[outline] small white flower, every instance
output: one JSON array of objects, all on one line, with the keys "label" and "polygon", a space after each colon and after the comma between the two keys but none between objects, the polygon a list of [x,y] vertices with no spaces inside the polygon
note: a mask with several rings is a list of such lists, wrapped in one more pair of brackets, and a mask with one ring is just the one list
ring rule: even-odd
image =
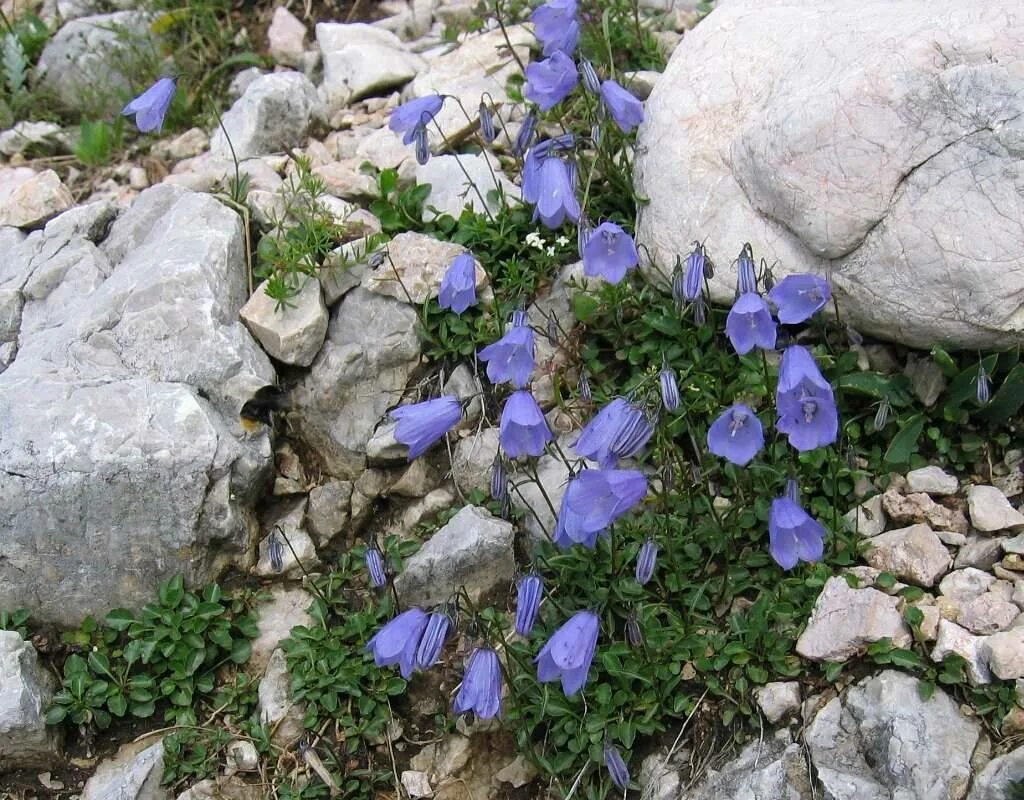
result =
[{"label": "small white flower", "polygon": [[543,251],[545,246],[542,237],[538,232],[535,231],[528,234],[525,238],[525,243],[530,246]]},{"label": "small white flower", "polygon": [[564,236],[559,236],[555,241],[557,245],[562,246],[569,244],[569,239]]},{"label": "small white flower", "polygon": [[546,250],[547,255],[552,256],[552,258],[555,254],[555,247],[553,246],[548,246]]}]

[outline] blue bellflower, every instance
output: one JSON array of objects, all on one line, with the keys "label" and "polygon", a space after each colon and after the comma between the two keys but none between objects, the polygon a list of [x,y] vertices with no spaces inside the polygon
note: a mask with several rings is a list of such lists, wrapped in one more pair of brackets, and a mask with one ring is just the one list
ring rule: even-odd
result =
[{"label": "blue bellflower", "polygon": [[624,791],[628,789],[630,778],[628,768],[618,749],[609,742],[605,742],[603,752],[606,767],[615,786]]},{"label": "blue bellflower", "polygon": [[403,144],[411,144],[416,137],[417,128],[424,128],[439,113],[443,105],[444,99],[442,95],[429,95],[411,100],[393,110],[389,118],[389,128],[392,132],[403,134]]},{"label": "blue bellflower", "polygon": [[529,327],[526,312],[518,311],[513,314],[512,324],[501,339],[482,349],[479,353],[480,360],[487,362],[487,376],[494,385],[507,381],[517,388],[525,387],[535,366],[535,352],[534,331]]},{"label": "blue bellflower", "polygon": [[442,308],[450,310],[459,315],[477,303],[476,284],[476,265],[473,256],[467,252],[458,256],[453,260],[443,276],[439,293],[439,304]]},{"label": "blue bellflower", "polygon": [[557,50],[571,56],[577,45],[580,29],[577,17],[577,0],[550,0],[533,11],[529,20],[534,24],[534,32],[538,40],[542,41],[544,56],[550,56]]},{"label": "blue bellflower", "polygon": [[583,429],[574,447],[578,455],[597,461],[601,467],[610,467],[615,465],[618,459],[630,457],[640,451],[653,433],[653,428],[646,418],[642,410],[623,398],[615,398],[603,407]]},{"label": "blue bellflower", "polygon": [[638,552],[635,574],[637,584],[644,585],[650,581],[653,576],[658,552],[659,548],[653,539],[647,538]]},{"label": "blue bellflower", "polygon": [[780,366],[776,398],[778,417],[776,425],[779,431],[787,435],[790,445],[801,452],[832,444],[838,437],[838,414],[831,386],[821,373],[809,351],[798,345],[792,345],[784,350]]},{"label": "blue bellflower", "polygon": [[451,617],[442,611],[434,611],[429,616],[421,640],[416,652],[415,667],[420,670],[427,670],[436,663],[442,650],[451,625]]},{"label": "blue bellflower", "polygon": [[176,80],[168,77],[162,77],[144,92],[129,102],[122,110],[122,115],[129,116],[134,114],[137,128],[142,132],[161,131],[165,117],[173,99],[176,89]]},{"label": "blue bellflower", "polygon": [[722,413],[709,428],[707,436],[707,443],[709,451],[739,466],[746,466],[764,446],[763,428],[758,417],[747,405],[735,404]]},{"label": "blue bellflower", "polygon": [[677,302],[694,302],[700,299],[703,293],[705,265],[707,261],[705,251],[699,243],[695,243],[694,250],[688,255],[678,293]]},{"label": "blue bellflower", "polygon": [[579,220],[581,209],[576,194],[576,180],[575,165],[570,161],[554,157],[548,157],[542,160],[536,179],[536,199],[533,220],[539,219],[550,229],[558,229],[567,218],[575,223]]},{"label": "blue bellflower", "polygon": [[787,485],[787,494],[772,501],[769,513],[770,552],[773,559],[785,570],[792,569],[799,561],[814,562],[821,560],[824,552],[824,539],[826,532],[823,526],[815,520],[790,496],[794,493],[791,487]]},{"label": "blue bellflower", "polygon": [[517,595],[515,625],[515,632],[522,636],[529,636],[536,622],[543,593],[543,580],[539,574],[529,574],[520,578],[517,585]]},{"label": "blue bellflower", "polygon": [[381,628],[368,642],[364,649],[372,652],[377,666],[399,665],[401,675],[408,680],[414,670],[417,650],[427,624],[428,615],[419,608],[411,608],[395,617]]},{"label": "blue bellflower", "polygon": [[578,71],[572,59],[561,51],[555,51],[550,57],[527,65],[525,72],[527,82],[524,94],[526,98],[536,103],[541,111],[547,111],[563,100],[575,88],[579,81]]},{"label": "blue bellflower", "polygon": [[816,275],[810,274],[793,274],[785,277],[770,290],[768,297],[778,308],[778,320],[784,324],[798,324],[807,320],[823,307],[832,296],[828,281]]},{"label": "blue bellflower", "polygon": [[535,659],[538,669],[538,680],[543,683],[560,679],[565,696],[573,696],[586,684],[590,667],[595,654],[600,625],[597,615],[593,611],[579,611],[553,634]]},{"label": "blue bellflower", "polygon": [[579,69],[584,86],[589,92],[595,95],[600,95],[601,83],[593,64],[588,59],[582,59],[579,65]]},{"label": "blue bellflower", "polygon": [[747,294],[757,292],[757,282],[754,262],[752,254],[752,249],[748,243],[744,245],[737,260],[737,282],[736,297]]},{"label": "blue bellflower", "polygon": [[665,366],[659,374],[659,380],[662,402],[663,406],[668,412],[672,412],[678,409],[681,403],[676,374],[674,370],[669,366]]},{"label": "blue bellflower", "polygon": [[525,202],[536,204],[540,196],[540,179],[541,167],[545,159],[555,151],[571,150],[575,145],[575,136],[571,134],[565,134],[540,142],[529,149],[524,162],[522,174],[522,196]]},{"label": "blue bellflower", "polygon": [[592,231],[583,250],[584,274],[590,277],[601,277],[613,284],[618,284],[625,276],[627,272],[639,264],[639,255],[633,238],[618,225],[611,222],[604,222]]},{"label": "blue bellflower", "polygon": [[647,478],[638,470],[588,469],[582,471],[569,482],[562,499],[554,537],[555,544],[567,549],[576,543],[592,549],[596,544],[598,536],[602,534],[619,518],[641,502],[648,492]]},{"label": "blue bellflower", "polygon": [[831,391],[831,386],[822,374],[815,361],[813,356],[805,347],[798,345],[791,345],[783,351],[779,370],[777,392],[781,394],[798,388],[807,382],[825,391]]},{"label": "blue bellflower", "polygon": [[409,461],[415,459],[441,438],[462,419],[462,406],[458,398],[453,396],[443,396],[438,398],[393,409],[390,416],[398,421],[395,431],[395,437],[398,442],[409,447]]},{"label": "blue bellflower", "polygon": [[532,146],[536,132],[537,118],[536,109],[531,107],[521,124],[515,140],[513,144],[513,154],[517,157],[521,157]]},{"label": "blue bellflower", "polygon": [[629,133],[644,120],[643,103],[627,90],[613,80],[608,79],[601,84],[600,93],[605,106],[620,129],[625,133]]},{"label": "blue bellflower", "polygon": [[767,303],[759,294],[752,292],[740,295],[736,300],[728,315],[726,323],[726,333],[738,355],[745,355],[756,346],[766,350],[774,349],[776,341],[776,325],[772,317]]},{"label": "blue bellflower", "polygon": [[546,444],[554,438],[541,409],[533,397],[527,390],[517,390],[506,400],[500,420],[499,440],[504,453],[512,458],[542,455]]},{"label": "blue bellflower", "polygon": [[370,578],[370,584],[375,589],[384,587],[387,582],[387,576],[384,562],[381,552],[375,547],[370,547],[366,549],[365,559],[367,568]]},{"label": "blue bellflower", "polygon": [[470,656],[463,679],[453,705],[454,711],[458,714],[473,711],[478,718],[489,719],[499,715],[501,708],[502,684],[502,675],[500,663],[496,652],[488,647],[477,647]]}]

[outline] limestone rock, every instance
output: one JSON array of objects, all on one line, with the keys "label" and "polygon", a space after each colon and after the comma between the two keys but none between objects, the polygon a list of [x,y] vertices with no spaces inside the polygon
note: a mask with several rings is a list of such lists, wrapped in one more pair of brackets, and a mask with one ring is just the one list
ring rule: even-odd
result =
[{"label": "limestone rock", "polygon": [[34,146],[53,147],[53,141],[62,131],[60,126],[50,122],[43,122],[23,121],[16,124],[10,129],[0,133],[0,153],[8,157],[22,153]]},{"label": "limestone rock", "polygon": [[769,723],[774,725],[793,713],[799,711],[801,704],[801,695],[799,682],[794,681],[785,682],[771,682],[755,689],[754,693],[759,707]]},{"label": "limestone rock", "polygon": [[959,549],[954,565],[957,569],[969,567],[974,567],[980,570],[989,570],[1002,558],[1002,544],[1004,540],[1000,537],[978,536],[969,536],[966,544]]},{"label": "limestone rock", "polygon": [[341,108],[350,102],[374,93],[403,86],[415,77],[425,66],[425,62],[420,56],[413,54],[397,36],[389,31],[363,23],[344,23],[323,22],[316,24],[316,37],[323,55],[324,69],[323,93],[328,106],[333,110]]},{"label": "limestone rock", "polygon": [[[700,238],[718,263],[727,264],[741,241],[751,240],[756,254],[793,272],[828,274],[844,318],[858,330],[925,348],[940,340],[961,348],[1015,347],[1024,325],[1019,296],[1024,289],[1024,264],[1013,261],[1024,233],[1019,215],[1007,220],[1002,209],[1015,207],[1024,183],[1024,165],[1017,156],[1024,109],[1017,63],[1024,41],[1017,0],[997,0],[965,7],[960,0],[777,2],[736,0],[720,5],[686,36],[653,90],[638,137],[635,176],[637,194],[651,199],[640,210],[637,239],[649,248],[657,266],[645,267],[651,275],[670,273],[675,255],[688,253],[692,239]],[[733,269],[722,268],[711,281],[713,297],[731,303],[735,282]],[[742,48],[742,64],[731,56]]]},{"label": "limestone rock", "polygon": [[926,524],[935,529],[949,530],[964,534],[969,531],[969,525],[962,512],[938,504],[926,494],[922,493],[903,495],[895,488],[891,488],[882,495],[883,508],[894,522],[906,524]]},{"label": "limestone rock", "polygon": [[452,477],[463,493],[469,493],[475,490],[487,492],[490,486],[491,467],[499,449],[498,428],[485,428],[478,433],[459,440],[454,447],[452,463]]},{"label": "limestone rock", "polygon": [[274,11],[267,33],[268,41],[268,49],[271,57],[276,63],[294,67],[301,67],[305,47],[306,29],[302,22],[298,19],[284,6],[278,6]]},{"label": "limestone rock", "polygon": [[265,800],[265,794],[260,786],[246,783],[236,775],[205,779],[196,783],[177,796],[176,800]]},{"label": "limestone rock", "polygon": [[291,681],[284,652],[278,648],[272,654],[258,688],[258,710],[261,723],[269,727],[274,731],[271,738],[274,743],[283,747],[292,745],[304,733],[303,720],[304,711],[302,705],[294,703],[291,693]]},{"label": "limestone rock", "polygon": [[951,653],[961,656],[967,663],[967,676],[972,685],[982,685],[991,682],[991,676],[986,663],[987,659],[983,650],[985,638],[972,635],[958,625],[946,619],[940,619],[934,648],[930,655],[933,661],[941,662]]},{"label": "limestone rock", "polygon": [[408,506],[402,516],[401,526],[403,530],[410,531],[418,525],[453,505],[456,499],[454,493],[447,487],[442,486],[431,491],[418,501]]},{"label": "limestone rock", "polygon": [[280,305],[266,293],[266,281],[260,284],[239,313],[242,320],[271,357],[288,364],[309,367],[322,345],[328,329],[328,316],[319,281],[314,277],[300,276],[302,283],[284,305]]},{"label": "limestone rock", "polygon": [[876,495],[846,513],[843,518],[848,528],[865,537],[873,537],[885,531],[887,521],[882,504],[882,495]]},{"label": "limestone rock", "polygon": [[240,772],[253,772],[259,769],[259,755],[253,743],[247,740],[237,740],[229,743],[225,749],[228,768]]},{"label": "limestone rock", "polygon": [[901,579],[926,587],[931,586],[944,575],[951,564],[949,552],[928,525],[918,524],[909,527],[886,532],[871,539],[871,548],[865,556],[868,563],[878,569],[889,572]]},{"label": "limestone rock", "polygon": [[389,494],[393,496],[412,498],[422,498],[429,494],[437,486],[438,480],[434,472],[425,459],[417,459],[410,463],[390,487]]},{"label": "limestone rock", "polygon": [[966,601],[977,597],[985,593],[996,580],[991,574],[975,568],[965,568],[952,571],[942,579],[939,585],[939,590],[942,595],[958,600]]},{"label": "limestone rock", "polygon": [[328,255],[318,275],[323,289],[324,299],[328,306],[332,306],[347,293],[359,285],[370,270],[369,259],[372,254],[368,249],[368,238],[361,238],[342,245]]},{"label": "limestone rock", "polygon": [[816,714],[804,737],[826,796],[838,800],[886,800],[897,797],[960,800],[966,793],[971,774],[970,760],[980,733],[978,722],[963,715],[954,701],[939,688],[927,702],[920,698],[917,679],[897,671],[885,671],[851,687],[844,698],[835,698]]},{"label": "limestone rock", "polygon": [[467,505],[428,540],[418,552],[408,559],[402,572],[395,580],[395,587],[404,604],[429,606],[441,603],[464,585],[474,603],[511,583],[515,575],[515,563],[513,551],[514,532],[510,523],[492,516],[484,509]]},{"label": "limestone rock", "polygon": [[1005,530],[1018,530],[1024,527],[1024,514],[1013,508],[1004,494],[996,487],[975,485],[968,489],[968,505],[971,521],[975,528],[983,532],[991,532]]},{"label": "limestone rock", "polygon": [[402,785],[411,798],[428,798],[433,796],[433,790],[430,784],[429,777],[426,773],[420,771],[410,770],[404,770],[401,775],[401,779]]},{"label": "limestone rock", "polygon": [[153,744],[150,738],[139,742],[132,742],[121,747],[114,756],[102,762],[92,777],[85,783],[80,800],[109,800],[113,798],[128,800],[169,800],[171,794],[162,786],[164,751],[162,740]]},{"label": "limestone rock", "polygon": [[1021,611],[1016,604],[994,592],[987,592],[975,598],[961,604],[956,622],[973,633],[980,635],[992,634],[1010,627]]},{"label": "limestone rock", "polygon": [[[419,305],[429,299],[437,297],[443,277],[451,263],[456,257],[467,252],[461,245],[442,241],[427,235],[413,232],[406,232],[394,237],[387,247],[390,258],[377,270],[368,274],[363,283],[364,288],[374,293]],[[486,275],[477,261],[476,268],[476,283],[478,293],[487,284]]]},{"label": "limestone rock", "polygon": [[970,793],[966,800],[1007,800],[1013,783],[1024,780],[1024,747],[1020,747],[1006,754],[993,759],[976,774]]},{"label": "limestone rock", "polygon": [[993,634],[986,639],[983,646],[983,650],[992,671],[998,678],[1005,680],[1024,677],[1024,628],[1015,628],[1010,630]]},{"label": "limestone rock", "polygon": [[367,444],[366,449],[368,463],[375,466],[382,466],[398,464],[408,460],[408,447],[398,442],[395,436],[398,420],[386,419],[376,429]]},{"label": "limestone rock", "polygon": [[22,228],[36,227],[72,206],[74,198],[51,168],[38,173],[28,168],[0,169],[0,226],[10,226]]},{"label": "limestone rock", "polygon": [[914,493],[922,492],[931,495],[955,495],[959,488],[959,482],[956,477],[947,473],[935,465],[912,470],[906,474],[909,490]]},{"label": "limestone rock", "polygon": [[[223,123],[238,158],[245,159],[304,145],[311,129],[324,122],[326,113],[313,85],[303,74],[296,72],[279,72],[258,77],[246,88],[244,93],[223,116]],[[224,132],[218,127],[211,137],[211,154],[225,158],[231,157],[231,150]]]},{"label": "limestone rock", "polygon": [[200,155],[209,147],[209,138],[205,131],[200,128],[192,128],[177,136],[169,139],[159,139],[153,143],[151,151],[156,157],[175,162]]},{"label": "limestone rock", "polygon": [[416,184],[430,184],[431,190],[424,203],[423,220],[428,222],[440,214],[447,214],[457,219],[467,205],[476,213],[483,214],[485,208],[492,213],[498,212],[502,204],[497,199],[491,200],[488,195],[500,188],[506,205],[520,198],[520,189],[506,178],[496,160],[484,154],[435,155],[424,165],[417,165],[415,174]]},{"label": "limestone rock", "polygon": [[273,652],[290,634],[291,629],[296,626],[311,626],[314,618],[307,611],[313,600],[312,596],[303,589],[274,586],[270,590],[270,599],[260,604],[256,610],[258,634],[251,644],[252,649],[250,657],[245,666],[247,671],[253,674],[261,674],[265,669]]},{"label": "limestone rock", "polygon": [[766,737],[763,742],[753,742],[747,745],[737,757],[716,770],[709,770],[705,779],[696,787],[679,795],[680,800],[702,800],[709,797],[718,800],[809,800],[814,797],[805,757],[799,744],[791,742],[788,731],[782,730],[775,735]]},{"label": "limestone rock", "polygon": [[55,684],[53,677],[39,662],[35,649],[15,631],[0,630],[0,763],[7,769],[49,766],[60,756],[60,728],[47,727],[44,717],[53,695]]},{"label": "limestone rock", "polygon": [[319,458],[324,469],[329,475],[345,479],[355,478],[365,467],[367,442],[388,409],[398,405],[409,377],[419,360],[420,344],[416,331],[418,311],[402,302],[357,288],[346,295],[331,318],[326,341],[306,377],[291,394],[299,435]]},{"label": "limestone rock", "polygon": [[499,782],[510,785],[514,788],[519,788],[527,785],[537,777],[537,769],[533,764],[521,755],[517,755],[514,759],[499,770],[495,775]]},{"label": "limestone rock", "polygon": [[813,661],[844,661],[861,651],[870,643],[889,637],[896,647],[907,647],[913,639],[898,609],[898,598],[891,597],[873,588],[852,589],[843,577],[833,577],[827,581],[816,602],[807,626],[796,644],[798,654]]},{"label": "limestone rock", "polygon": [[343,531],[350,515],[350,504],[353,488],[351,481],[331,480],[310,490],[306,519],[306,527],[315,538],[317,545],[322,547]]}]

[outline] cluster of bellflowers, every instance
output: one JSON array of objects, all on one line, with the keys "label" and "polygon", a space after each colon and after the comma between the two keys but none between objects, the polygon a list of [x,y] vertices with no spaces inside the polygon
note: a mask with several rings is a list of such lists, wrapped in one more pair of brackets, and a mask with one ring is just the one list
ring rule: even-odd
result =
[{"label": "cluster of bellflowers", "polygon": [[[726,334],[736,354],[745,355],[755,350],[775,351],[779,325],[805,324],[829,302],[832,293],[828,281],[814,274],[791,274],[774,284],[766,267],[757,272],[750,244],[744,244],[736,263],[737,273],[736,297],[726,319]],[[776,428],[799,453],[831,445],[838,438],[838,413],[832,386],[822,374],[812,354],[804,347],[793,343],[782,350],[775,396]],[[823,558],[825,529],[800,506],[798,483],[790,478],[783,495],[772,502],[769,515],[769,551],[778,565],[789,571],[801,561],[814,562]],[[707,430],[707,450],[739,467],[746,467],[765,446],[764,427],[756,412],[739,401],[722,412]],[[703,247],[698,243],[673,278],[673,293],[678,304],[690,306],[699,325],[704,323],[706,281],[714,273]],[[759,278],[767,290],[766,296],[759,291]]]}]

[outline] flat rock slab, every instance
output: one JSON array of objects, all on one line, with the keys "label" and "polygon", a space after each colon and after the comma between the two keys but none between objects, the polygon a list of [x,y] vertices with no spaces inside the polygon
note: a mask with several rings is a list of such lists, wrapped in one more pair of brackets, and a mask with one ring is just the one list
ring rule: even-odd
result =
[{"label": "flat rock slab", "polygon": [[872,538],[865,558],[871,566],[890,573],[903,580],[929,588],[944,575],[951,565],[952,559],[946,547],[931,528],[924,524],[917,524],[906,528],[889,531]]},{"label": "flat rock slab", "polygon": [[912,640],[911,634],[898,609],[899,600],[872,588],[855,589],[850,587],[844,577],[833,577],[827,581],[815,604],[808,624],[796,644],[797,654],[814,661],[844,661],[862,651],[870,643],[889,637],[896,647],[908,647]]}]

